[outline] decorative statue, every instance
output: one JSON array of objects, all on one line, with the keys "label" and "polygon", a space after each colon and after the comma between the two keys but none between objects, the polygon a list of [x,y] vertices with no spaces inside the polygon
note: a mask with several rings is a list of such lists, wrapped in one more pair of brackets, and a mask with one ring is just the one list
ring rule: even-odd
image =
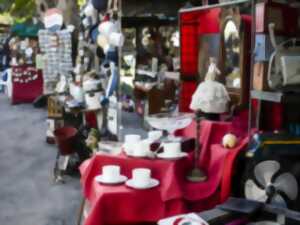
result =
[{"label": "decorative statue", "polygon": [[86,140],[86,144],[89,149],[94,153],[98,152],[97,151],[98,145],[99,140],[100,142],[100,134],[98,130],[93,128],[92,128],[88,135],[88,138]]},{"label": "decorative statue", "polygon": [[197,89],[192,98],[192,101],[190,105],[190,108],[195,111],[200,111],[204,113],[207,119],[215,120],[219,120],[219,115],[227,111],[227,106],[230,99],[229,95],[224,85],[219,82],[215,81],[216,77],[221,73],[217,67],[215,58],[210,58],[210,63],[207,74],[206,73],[205,81],[200,83]]}]

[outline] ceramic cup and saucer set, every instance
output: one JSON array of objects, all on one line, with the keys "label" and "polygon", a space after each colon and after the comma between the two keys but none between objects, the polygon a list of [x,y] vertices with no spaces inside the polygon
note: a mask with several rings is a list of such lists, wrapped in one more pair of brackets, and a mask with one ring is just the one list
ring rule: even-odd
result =
[{"label": "ceramic cup and saucer set", "polygon": [[116,185],[121,184],[128,180],[129,179],[125,176],[121,174],[121,170],[120,166],[116,165],[107,165],[102,168],[102,174],[95,177],[95,180],[100,183],[102,184],[111,185]]},{"label": "ceramic cup and saucer set", "polygon": [[176,160],[181,158],[189,156],[188,155],[188,153],[184,152],[182,152],[181,145],[181,143],[179,142],[169,142],[167,143],[163,143],[162,146],[163,148],[163,152],[157,154],[157,158],[161,159],[170,160]]},{"label": "ceramic cup and saucer set", "polygon": [[140,189],[140,190],[153,188],[158,186],[160,182],[158,180],[151,177],[151,170],[146,168],[137,168],[132,171],[132,177],[130,180],[126,181],[126,186],[136,189]]},{"label": "ceramic cup and saucer set", "polygon": [[148,134],[148,138],[144,140],[143,141],[140,135],[131,134],[125,136],[125,141],[123,147],[124,151],[127,155],[128,156],[132,157],[145,158],[150,157],[152,153],[151,150],[151,145],[159,140],[162,136],[163,135],[161,131],[150,131]]},{"label": "ceramic cup and saucer set", "polygon": [[116,165],[106,165],[108,166],[103,166],[102,170],[102,174],[95,177],[96,182],[97,182],[104,185],[118,185],[122,184],[126,182],[126,186],[136,189],[142,189],[140,190],[153,188],[159,185],[160,182],[158,180],[151,177],[151,170],[146,168],[138,168],[133,170],[132,173],[132,177],[130,180],[125,176],[121,174],[121,170],[120,166]]}]

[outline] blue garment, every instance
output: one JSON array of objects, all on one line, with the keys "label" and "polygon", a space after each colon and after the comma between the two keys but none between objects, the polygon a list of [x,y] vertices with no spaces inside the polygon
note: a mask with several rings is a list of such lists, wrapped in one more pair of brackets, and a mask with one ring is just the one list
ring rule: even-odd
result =
[{"label": "blue garment", "polygon": [[103,11],[107,9],[107,0],[92,0],[92,4],[96,10],[97,9],[99,11]]}]

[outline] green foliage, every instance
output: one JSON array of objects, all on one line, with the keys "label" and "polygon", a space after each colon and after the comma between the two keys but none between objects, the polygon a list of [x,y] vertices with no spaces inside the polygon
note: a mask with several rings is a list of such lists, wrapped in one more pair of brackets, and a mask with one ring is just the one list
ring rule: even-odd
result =
[{"label": "green foliage", "polygon": [[[11,18],[13,18],[14,22],[23,22],[31,18],[36,15],[36,7],[35,0],[0,0],[0,16],[6,15],[4,16],[10,15]],[[79,6],[85,4],[86,0],[77,0]]]},{"label": "green foliage", "polygon": [[17,0],[13,1],[9,0],[0,0],[1,10],[1,14],[8,14],[13,18],[14,22],[23,22],[31,18],[36,14],[36,10],[35,1],[33,0],[25,0],[27,1],[21,0]]},{"label": "green foliage", "polygon": [[78,4],[80,7],[84,5],[86,2],[86,0],[77,0]]}]

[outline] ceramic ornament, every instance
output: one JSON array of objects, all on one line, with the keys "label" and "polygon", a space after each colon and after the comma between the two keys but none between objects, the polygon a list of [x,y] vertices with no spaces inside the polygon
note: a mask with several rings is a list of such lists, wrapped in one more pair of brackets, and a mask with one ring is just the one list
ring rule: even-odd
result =
[{"label": "ceramic ornament", "polygon": [[178,31],[174,32],[176,33],[173,33],[171,40],[175,48],[176,47],[180,47],[180,37],[178,36],[180,36]]},{"label": "ceramic ornament", "polygon": [[222,141],[222,145],[226,148],[230,148],[230,149],[235,147],[237,144],[237,137],[233,134],[227,134],[223,137]]},{"label": "ceramic ornament", "polygon": [[26,58],[27,57],[32,57],[33,53],[33,49],[31,48],[27,48],[25,51]]},{"label": "ceramic ornament", "polygon": [[90,23],[89,19],[87,17],[83,19],[82,22],[82,23],[85,28],[89,27]]},{"label": "ceramic ornament", "polygon": [[84,15],[88,17],[92,17],[96,12],[96,10],[92,4],[90,3],[88,3],[86,7],[84,9]]},{"label": "ceramic ornament", "polygon": [[109,39],[109,44],[116,47],[122,47],[124,45],[125,39],[124,35],[121,33],[114,32],[110,34]]},{"label": "ceramic ornament", "polygon": [[196,91],[193,95],[192,100],[190,105],[190,109],[197,111],[201,111],[205,113],[214,113],[218,114],[223,113],[227,111],[227,105],[230,100],[229,95],[224,85],[219,82],[215,81],[216,77],[220,72],[216,65],[216,61],[213,57],[210,60],[210,65],[204,82],[201,82],[198,86]]},{"label": "ceramic ornament", "polygon": [[118,32],[118,28],[117,24],[110,21],[106,21],[102,22],[99,26],[98,29],[100,33],[101,34],[107,37],[109,37],[112,33],[117,32]]}]

